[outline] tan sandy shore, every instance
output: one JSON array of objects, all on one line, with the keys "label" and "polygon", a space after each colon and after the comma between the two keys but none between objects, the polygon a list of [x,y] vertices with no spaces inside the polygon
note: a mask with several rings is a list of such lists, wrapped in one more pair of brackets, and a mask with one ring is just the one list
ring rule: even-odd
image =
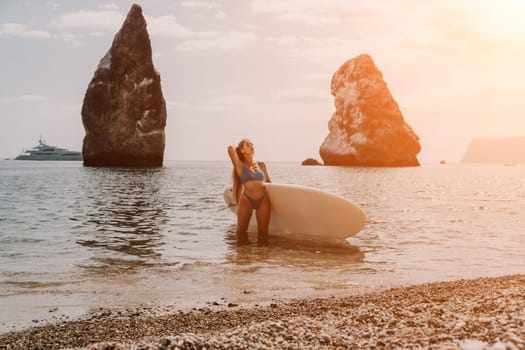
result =
[{"label": "tan sandy shore", "polygon": [[336,349],[349,349],[525,349],[525,275],[509,276],[427,284],[360,295],[322,299],[306,299],[246,308],[233,305],[229,307],[211,305],[207,308],[188,312],[176,311],[165,313],[145,309],[137,310],[104,310],[90,315],[84,319],[57,324],[52,324],[0,335],[0,349],[49,349],[72,348],[105,349]]}]

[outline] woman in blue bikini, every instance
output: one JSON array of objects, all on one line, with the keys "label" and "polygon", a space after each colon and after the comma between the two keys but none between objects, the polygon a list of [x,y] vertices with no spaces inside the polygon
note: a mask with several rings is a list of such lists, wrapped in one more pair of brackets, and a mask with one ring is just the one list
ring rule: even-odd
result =
[{"label": "woman in blue bikini", "polygon": [[271,211],[271,207],[269,199],[263,182],[271,182],[264,162],[257,162],[253,161],[254,149],[253,143],[247,139],[243,139],[235,149],[232,145],[228,147],[228,153],[231,159],[233,166],[233,196],[238,206],[237,211],[237,244],[247,244],[247,231],[253,210],[256,210],[256,215],[258,230],[258,244],[265,245],[268,243],[268,228]]}]

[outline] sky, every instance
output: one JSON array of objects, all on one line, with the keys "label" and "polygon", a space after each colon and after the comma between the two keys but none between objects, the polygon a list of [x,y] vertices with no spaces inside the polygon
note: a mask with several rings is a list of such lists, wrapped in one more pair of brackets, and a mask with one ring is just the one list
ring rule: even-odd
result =
[{"label": "sky", "polygon": [[[335,110],[330,84],[333,73],[345,62],[363,53],[370,54],[383,76],[406,121],[420,138],[422,150],[418,157],[421,163],[452,162],[460,161],[471,139],[525,136],[525,22],[525,1],[516,0],[224,0],[145,0],[141,3],[152,45],[154,64],[161,77],[162,90],[167,106],[166,146],[164,158],[168,160],[228,160],[226,148],[246,137],[254,141],[257,160],[299,162],[308,157],[320,158],[318,150],[328,133],[328,122]],[[10,158],[37,144],[40,134],[50,144],[81,151],[84,130],[81,119],[81,109],[85,92],[100,60],[108,50],[133,2],[124,0],[88,1],[0,0],[0,158]]]}]

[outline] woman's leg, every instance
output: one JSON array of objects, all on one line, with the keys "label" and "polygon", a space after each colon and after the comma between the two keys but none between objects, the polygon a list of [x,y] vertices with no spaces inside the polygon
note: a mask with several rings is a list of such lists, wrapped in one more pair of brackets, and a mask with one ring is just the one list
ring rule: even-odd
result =
[{"label": "woman's leg", "polygon": [[271,206],[268,194],[266,195],[262,201],[259,207],[256,211],[256,215],[258,230],[258,244],[263,245],[268,245],[268,230],[271,212]]},{"label": "woman's leg", "polygon": [[237,213],[237,244],[240,245],[247,244],[248,242],[247,231],[251,217],[252,213],[252,208],[250,203],[245,197],[241,195],[240,198]]}]

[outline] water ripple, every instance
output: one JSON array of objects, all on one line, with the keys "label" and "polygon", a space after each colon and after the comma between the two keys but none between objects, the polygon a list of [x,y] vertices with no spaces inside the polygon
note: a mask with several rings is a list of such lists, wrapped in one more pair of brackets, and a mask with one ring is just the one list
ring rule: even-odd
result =
[{"label": "water ripple", "polygon": [[[417,168],[377,168],[303,167],[288,163],[269,163],[270,174],[275,182],[312,186],[343,196],[360,206],[367,215],[366,227],[343,246],[333,247],[295,237],[273,237],[269,247],[237,247],[235,240],[235,216],[223,205],[222,192],[230,182],[231,166],[228,162],[175,162],[156,169],[124,168],[85,168],[78,164],[23,162],[0,162],[0,295],[5,285],[12,294],[18,289],[45,289],[48,283],[67,283],[81,278],[106,288],[107,276],[138,276],[154,283],[164,271],[170,271],[167,277],[176,280],[188,271],[191,280],[204,290],[215,290],[223,275],[241,273],[233,279],[276,286],[277,281],[288,281],[283,288],[311,285],[313,290],[320,286],[370,283],[374,276],[382,283],[406,283],[453,277],[461,278],[490,274],[524,272],[522,263],[525,247],[521,218],[525,216],[525,167],[508,167],[468,165],[424,166]],[[209,271],[215,271],[214,279],[209,279]]]}]

